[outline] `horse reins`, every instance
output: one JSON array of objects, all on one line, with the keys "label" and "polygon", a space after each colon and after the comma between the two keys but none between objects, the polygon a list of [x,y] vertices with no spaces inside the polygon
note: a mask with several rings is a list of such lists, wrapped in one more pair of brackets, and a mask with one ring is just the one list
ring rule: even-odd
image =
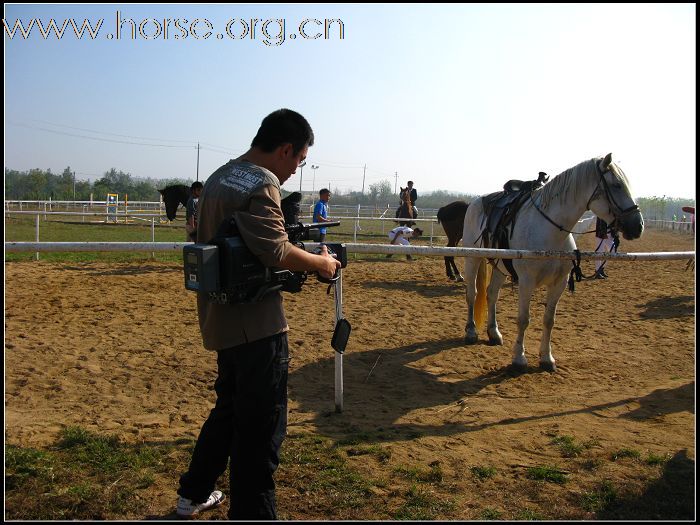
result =
[{"label": "horse reins", "polygon": [[[603,172],[600,168],[597,161],[594,162],[596,171],[599,176],[599,179],[586,205],[586,210],[590,212],[590,203],[599,191],[600,186],[602,181],[604,192],[609,204],[611,204],[621,212],[617,214],[610,210],[613,215],[614,219],[612,223],[608,225],[608,231],[610,231],[614,224],[621,218],[628,214],[640,210],[637,204],[624,209],[618,204],[611,192],[607,182],[605,180],[604,176],[610,169]],[[570,231],[557,224],[542,211],[533,198],[534,190],[530,192],[530,200],[537,211],[549,222],[561,231],[573,234],[577,232]],[[581,233],[594,233],[595,229],[591,231]]]},{"label": "horse reins", "polygon": [[619,214],[615,214],[613,210],[610,210],[614,218],[613,222],[609,226],[609,230],[621,218],[631,213],[639,210],[639,206],[635,204],[625,209],[624,209],[618,204],[610,190],[609,186],[604,177],[604,174],[611,170],[608,168],[604,173],[600,168],[597,161],[595,163],[595,169],[599,176],[598,182],[591,196],[587,202],[587,210],[589,210],[590,203],[598,191],[598,190],[602,181],[604,192],[609,204],[614,205],[620,212]]},{"label": "horse reins", "polygon": [[[594,163],[596,171],[599,177],[598,181],[586,205],[586,210],[590,211],[590,203],[599,191],[602,181],[603,190],[609,204],[618,209],[621,213],[617,214],[612,210],[608,209],[613,215],[614,219],[612,223],[608,225],[608,231],[612,231],[613,226],[617,223],[619,219],[639,209],[638,205],[634,205],[624,209],[618,204],[614,197],[604,176],[610,170],[609,166],[606,171],[602,171],[597,160]],[[574,292],[574,281],[579,282],[582,280],[583,276],[580,266],[580,250],[574,250],[576,258],[572,263],[573,267],[569,275],[568,286],[570,291]],[[572,234],[576,233],[568,230],[557,224],[541,210],[533,198],[533,190],[530,193],[530,200],[537,211],[549,222],[561,231]],[[615,242],[613,250],[617,251],[617,245]],[[594,230],[582,233],[592,233],[596,230]]]}]

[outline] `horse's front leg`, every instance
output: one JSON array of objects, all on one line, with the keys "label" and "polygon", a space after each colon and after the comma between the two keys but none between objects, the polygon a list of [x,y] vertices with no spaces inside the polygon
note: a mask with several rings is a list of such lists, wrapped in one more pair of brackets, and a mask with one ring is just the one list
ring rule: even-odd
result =
[{"label": "horse's front leg", "polygon": [[527,369],[527,360],[525,354],[524,338],[525,332],[529,325],[530,319],[529,309],[533,288],[529,283],[525,283],[521,280],[519,283],[519,290],[518,297],[519,308],[517,321],[518,329],[518,334],[515,342],[513,348],[512,367],[517,371],[522,372]]},{"label": "horse's front leg", "polygon": [[567,284],[565,279],[559,279],[556,285],[549,286],[547,290],[546,305],[543,323],[543,332],[540,344],[539,356],[539,365],[541,369],[552,372],[556,371],[556,364],[551,352],[551,334],[555,321],[556,309],[560,298]]},{"label": "horse's front leg", "polygon": [[496,269],[493,272],[490,283],[487,290],[488,310],[488,317],[487,332],[489,339],[489,344],[494,345],[503,345],[503,338],[498,328],[496,313],[496,306],[502,285],[505,279],[505,275]]}]

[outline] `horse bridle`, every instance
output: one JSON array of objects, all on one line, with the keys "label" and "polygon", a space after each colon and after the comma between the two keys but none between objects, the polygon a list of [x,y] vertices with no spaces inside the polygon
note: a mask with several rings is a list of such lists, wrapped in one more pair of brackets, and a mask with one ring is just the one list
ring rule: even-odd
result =
[{"label": "horse bridle", "polygon": [[617,215],[614,210],[610,210],[613,215],[614,219],[612,223],[608,226],[611,228],[623,217],[629,214],[639,210],[639,206],[635,204],[625,209],[624,209],[618,204],[613,195],[607,182],[604,177],[605,173],[611,172],[609,167],[612,163],[608,167],[604,172],[599,165],[597,159],[595,162],[595,168],[599,178],[598,182],[595,187],[591,196],[587,202],[586,209],[590,211],[590,204],[594,197],[598,192],[602,181],[602,183],[604,192],[609,204],[612,205],[621,212]]},{"label": "horse bridle", "polygon": [[[614,218],[613,222],[608,225],[609,230],[623,217],[631,213],[639,210],[639,206],[636,204],[625,209],[620,206],[614,198],[607,182],[604,177],[605,173],[611,172],[609,167],[604,171],[600,168],[597,160],[594,162],[596,171],[599,177],[599,179],[590,197],[587,202],[586,210],[590,210],[590,203],[599,191],[602,182],[604,192],[609,204],[620,210],[619,215],[610,210]],[[534,191],[530,191],[530,199],[534,207],[547,220],[561,231],[565,231],[574,235],[575,232],[567,230],[560,225],[557,224],[544,213],[535,202],[532,196]]]}]

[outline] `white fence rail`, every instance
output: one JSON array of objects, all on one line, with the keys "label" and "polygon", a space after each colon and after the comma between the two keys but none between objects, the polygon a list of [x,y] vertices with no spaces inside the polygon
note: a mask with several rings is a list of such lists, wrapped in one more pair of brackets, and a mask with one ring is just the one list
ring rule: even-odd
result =
[{"label": "white fence rail", "polygon": [[[509,259],[573,259],[577,256],[574,252],[556,251],[503,250],[499,249],[444,247],[416,246],[404,246],[385,244],[345,243],[347,253],[376,254],[403,254],[431,256],[477,257]],[[155,252],[180,251],[184,246],[193,243],[181,242],[5,242],[5,252],[87,252],[146,251]],[[695,259],[695,251],[678,252],[601,253],[593,252],[580,252],[580,260],[593,260],[597,259],[635,261],[680,260]],[[309,251],[313,251],[319,243],[307,242],[304,247]]]}]

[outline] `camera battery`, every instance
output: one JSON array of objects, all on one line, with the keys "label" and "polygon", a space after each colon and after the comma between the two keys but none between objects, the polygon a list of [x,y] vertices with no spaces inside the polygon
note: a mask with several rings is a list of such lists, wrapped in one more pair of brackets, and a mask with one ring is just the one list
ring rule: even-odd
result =
[{"label": "camera battery", "polygon": [[202,244],[184,245],[183,251],[185,286],[188,290],[206,293],[220,291],[219,254],[219,249],[216,245]]}]

